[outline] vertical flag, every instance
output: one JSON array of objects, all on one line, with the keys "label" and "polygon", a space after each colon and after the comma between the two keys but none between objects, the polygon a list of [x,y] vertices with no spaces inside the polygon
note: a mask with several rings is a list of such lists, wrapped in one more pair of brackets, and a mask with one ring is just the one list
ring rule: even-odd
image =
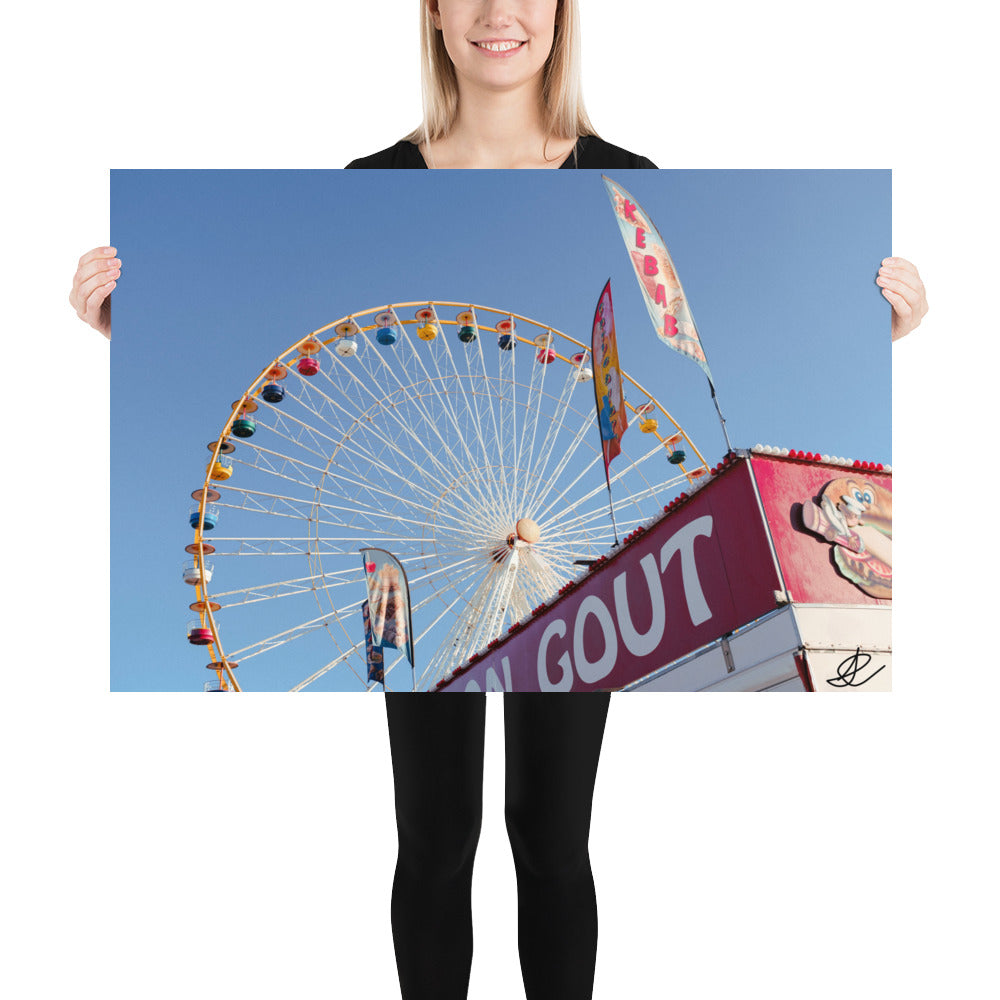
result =
[{"label": "vertical flag", "polygon": [[631,259],[653,326],[661,340],[671,348],[688,357],[701,367],[714,387],[712,377],[696,326],[674,266],[663,240],[650,219],[627,191],[607,176],[602,175],[609,196],[613,205],[621,234]]},{"label": "vertical flag", "polygon": [[594,382],[598,424],[601,437],[611,518],[615,535],[615,548],[619,543],[613,504],[609,467],[611,461],[621,452],[621,441],[627,426],[627,421],[618,356],[609,279],[601,293],[595,312],[591,344],[591,352],[594,368]]},{"label": "vertical flag", "polygon": [[365,571],[368,594],[368,616],[373,648],[394,648],[403,650],[413,667],[414,657],[409,591],[405,571],[397,559],[389,552],[376,548],[361,549]]},{"label": "vertical flag", "polygon": [[381,648],[375,646],[372,634],[368,600],[362,603],[362,613],[365,632],[367,675],[368,684],[374,681],[384,684],[384,655]]},{"label": "vertical flag", "polygon": [[627,427],[627,414],[625,410],[615,331],[610,284],[610,279],[602,291],[595,312],[592,334],[592,349],[595,395],[606,473],[613,458],[620,454],[622,438]]}]

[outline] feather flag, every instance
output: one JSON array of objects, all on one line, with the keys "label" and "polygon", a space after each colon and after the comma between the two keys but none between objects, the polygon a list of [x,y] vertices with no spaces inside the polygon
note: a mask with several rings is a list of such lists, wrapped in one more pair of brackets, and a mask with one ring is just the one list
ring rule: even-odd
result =
[{"label": "feather flag", "polygon": [[393,555],[385,550],[376,548],[361,549],[365,571],[368,595],[367,608],[373,648],[395,648],[403,651],[413,666],[414,662],[411,613],[407,578],[403,567]]},{"label": "feather flag", "polygon": [[668,346],[691,359],[701,367],[712,385],[712,377],[696,326],[674,266],[663,240],[653,223],[630,194],[606,175],[602,175],[609,196],[613,205],[620,231],[631,259],[652,322],[658,336]]},{"label": "feather flag", "polygon": [[378,682],[384,684],[384,656],[381,647],[376,647],[372,635],[368,600],[362,603],[362,614],[365,632],[367,675],[367,683]]},{"label": "feather flag", "polygon": [[627,427],[627,413],[625,408],[615,331],[610,284],[610,279],[602,291],[595,312],[591,346],[594,369],[594,385],[598,419],[604,456],[606,475],[613,458],[620,454],[622,438]]},{"label": "feather flag", "polygon": [[621,441],[627,427],[627,418],[618,355],[609,278],[597,303],[592,331],[591,348],[594,370],[595,399],[598,423],[602,444],[610,513],[615,535],[615,548],[619,545],[618,533],[614,510],[609,467],[611,462],[621,451]]}]

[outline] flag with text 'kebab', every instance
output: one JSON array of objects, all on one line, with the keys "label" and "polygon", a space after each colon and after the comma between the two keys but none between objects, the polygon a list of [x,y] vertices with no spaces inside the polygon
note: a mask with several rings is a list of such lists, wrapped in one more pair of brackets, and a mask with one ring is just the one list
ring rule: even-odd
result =
[{"label": "flag with text 'kebab'", "polygon": [[376,548],[361,549],[365,570],[368,595],[368,626],[374,648],[394,648],[404,651],[412,666],[414,661],[409,591],[405,572],[399,561],[390,553],[385,550]]},{"label": "flag with text 'kebab'", "polygon": [[662,238],[650,219],[630,194],[606,175],[602,176],[615,212],[620,231],[631,259],[653,325],[659,338],[671,348],[688,357],[700,366],[712,384],[712,377],[694,320],[672,261]]},{"label": "flag with text 'kebab'", "polygon": [[621,441],[627,427],[627,413],[625,408],[621,374],[619,366],[610,284],[609,279],[602,292],[595,311],[591,346],[594,369],[594,384],[598,420],[607,475],[611,460],[621,452]]}]

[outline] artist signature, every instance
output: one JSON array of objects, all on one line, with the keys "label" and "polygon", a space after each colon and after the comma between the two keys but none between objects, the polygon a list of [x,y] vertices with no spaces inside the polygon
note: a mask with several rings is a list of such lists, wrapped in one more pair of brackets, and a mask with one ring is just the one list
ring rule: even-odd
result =
[{"label": "artist signature", "polygon": [[837,666],[837,678],[827,678],[827,683],[835,687],[859,687],[864,685],[885,668],[886,664],[880,666],[869,674],[859,677],[870,664],[872,659],[872,654],[863,651],[858,647],[855,653],[847,657]]}]

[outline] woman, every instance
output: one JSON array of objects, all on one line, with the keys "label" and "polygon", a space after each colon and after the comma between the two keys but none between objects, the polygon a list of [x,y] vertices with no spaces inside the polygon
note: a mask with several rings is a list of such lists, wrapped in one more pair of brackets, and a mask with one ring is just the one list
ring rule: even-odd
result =
[{"label": "woman", "polygon": [[515,0],[491,3],[483,0],[429,0],[422,5],[421,38],[424,121],[415,131],[384,151],[351,162],[348,167],[389,168],[655,168],[655,163],[600,140],[589,120],[581,97],[579,22],[575,0]]},{"label": "woman", "polygon": [[[589,123],[580,94],[578,13],[575,0],[424,0],[421,39],[424,120],[420,128],[387,149],[349,164],[360,168],[654,168],[653,162],[600,140]],[[505,694],[506,817],[518,881],[520,958],[527,1000],[591,997],[596,957],[597,911],[588,850],[591,803],[610,694]],[[385,695],[395,787],[399,849],[392,899],[393,938],[403,998],[463,999],[467,994],[472,955],[471,878],[481,816],[485,694],[427,699],[404,694]],[[121,273],[113,248],[99,248],[82,257],[70,298],[81,317],[110,337],[109,295]],[[878,279],[893,308],[893,339],[915,326],[926,309],[919,277],[910,264],[886,260]]]},{"label": "woman", "polygon": [[[348,164],[352,168],[571,168],[656,167],[651,161],[604,142],[594,132],[580,96],[578,13],[573,0],[521,0],[517,2],[430,0],[423,5],[421,38],[424,121],[418,129],[392,147]],[[506,762],[505,817],[514,857],[518,891],[518,944],[527,1000],[588,998],[592,995],[597,939],[597,907],[588,847],[592,798],[610,694],[505,694],[504,703]],[[403,999],[466,997],[472,957],[471,883],[481,817],[486,694],[436,699],[389,693],[386,698],[394,777],[399,848],[392,898],[392,929]]]}]

